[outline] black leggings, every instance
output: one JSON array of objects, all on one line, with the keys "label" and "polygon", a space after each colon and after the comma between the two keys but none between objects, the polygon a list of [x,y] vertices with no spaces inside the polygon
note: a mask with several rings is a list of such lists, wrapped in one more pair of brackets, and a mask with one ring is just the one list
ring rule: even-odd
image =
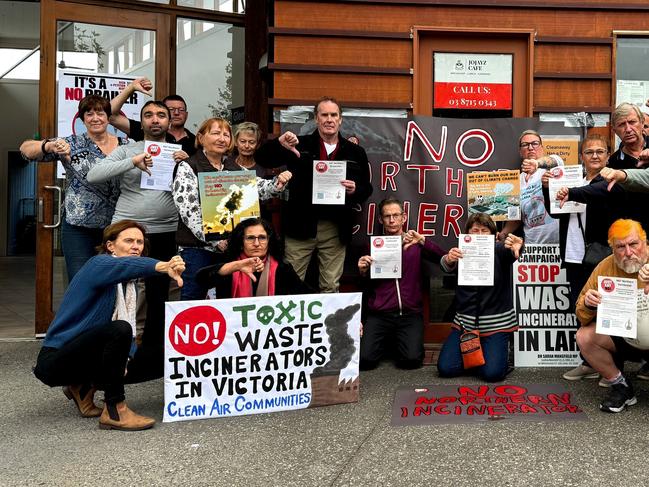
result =
[{"label": "black leggings", "polygon": [[81,384],[93,386],[104,391],[105,403],[114,404],[125,400],[124,386],[124,373],[132,341],[132,329],[130,323],[120,320],[107,323],[89,330],[72,339],[60,348],[55,348],[44,346],[39,353],[34,373],[39,380],[50,387]]}]

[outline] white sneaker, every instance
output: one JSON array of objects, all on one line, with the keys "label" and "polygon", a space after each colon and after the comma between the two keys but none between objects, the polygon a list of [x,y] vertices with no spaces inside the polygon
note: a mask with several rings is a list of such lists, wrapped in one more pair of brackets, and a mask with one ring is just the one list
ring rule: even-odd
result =
[{"label": "white sneaker", "polygon": [[584,379],[595,379],[599,377],[599,373],[593,368],[582,363],[578,366],[563,374],[562,377],[567,380],[574,381]]}]

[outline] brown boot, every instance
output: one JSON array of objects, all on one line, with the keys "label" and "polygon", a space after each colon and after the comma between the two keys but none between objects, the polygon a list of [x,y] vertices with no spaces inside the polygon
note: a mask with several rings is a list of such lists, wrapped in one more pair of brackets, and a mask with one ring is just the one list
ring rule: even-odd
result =
[{"label": "brown boot", "polygon": [[99,419],[99,427],[102,429],[115,429],[125,431],[137,431],[152,428],[155,423],[155,419],[144,416],[138,414],[129,409],[125,401],[114,404],[106,404]]},{"label": "brown boot", "polygon": [[68,399],[72,399],[75,403],[82,417],[88,418],[91,417],[97,417],[101,415],[102,409],[96,406],[94,402],[94,394],[96,389],[81,385],[72,385],[63,387],[63,392]]}]

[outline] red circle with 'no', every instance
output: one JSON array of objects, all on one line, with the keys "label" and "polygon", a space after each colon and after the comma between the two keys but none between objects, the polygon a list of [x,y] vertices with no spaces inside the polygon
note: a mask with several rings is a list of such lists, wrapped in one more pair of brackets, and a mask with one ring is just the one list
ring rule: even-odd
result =
[{"label": "red circle with 'no'", "polygon": [[327,171],[328,169],[328,164],[324,162],[318,162],[315,167],[316,171],[320,173],[323,173]]},{"label": "red circle with 'no'", "polygon": [[148,148],[148,153],[152,156],[156,156],[160,154],[161,152],[161,147],[156,144],[151,144]]},{"label": "red circle with 'no'", "polygon": [[171,323],[168,334],[168,338],[173,347],[178,353],[189,356],[198,356],[213,352],[222,344],[226,333],[226,322],[221,312],[212,306],[195,306],[178,313]]},{"label": "red circle with 'no'", "polygon": [[608,279],[603,279],[601,283],[602,290],[606,292],[613,292],[615,289],[615,285],[614,280],[606,278]]},{"label": "red circle with 'no'", "polygon": [[383,247],[384,243],[384,240],[380,238],[378,238],[374,240],[374,246],[375,248],[379,248]]}]

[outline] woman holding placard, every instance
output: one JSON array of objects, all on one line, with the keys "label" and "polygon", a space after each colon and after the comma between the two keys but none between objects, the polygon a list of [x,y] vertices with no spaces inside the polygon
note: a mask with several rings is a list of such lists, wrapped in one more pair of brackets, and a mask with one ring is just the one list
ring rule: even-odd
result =
[{"label": "woman holding placard", "polygon": [[[231,127],[227,120],[220,118],[211,118],[203,122],[196,135],[197,153],[177,165],[173,186],[173,198],[179,213],[178,229],[176,233],[176,242],[180,248],[180,254],[186,262],[185,286],[181,291],[181,300],[205,299],[208,289],[200,285],[196,279],[196,272],[201,268],[215,263],[219,260],[218,254],[224,252],[227,243],[225,239],[208,242],[203,229],[203,217],[199,189],[199,173],[212,173],[224,171],[240,171],[241,167],[225,157],[234,148]],[[284,172],[272,180],[257,179],[257,186],[261,200],[276,196],[282,191],[291,176],[291,172]]]},{"label": "woman holding placard", "polygon": [[[137,360],[128,365],[129,356],[135,352],[136,279],[163,273],[174,279],[182,286],[183,261],[178,255],[165,262],[141,256],[146,252],[146,234],[143,225],[132,220],[121,220],[104,229],[100,255],[93,257],[82,267],[70,284],[56,315],[48,330],[33,373],[40,380],[51,387],[64,386],[64,394],[74,401],[82,417],[99,417],[99,426],[103,429],[138,430],[151,428],[155,421],[130,410],[125,401],[124,383],[130,382],[129,375]],[[95,389],[104,390],[104,410],[94,404]],[[149,364],[139,362],[144,368]]]},{"label": "woman holding placard", "polygon": [[119,192],[119,184],[114,178],[98,184],[91,184],[85,179],[89,170],[125,141],[107,131],[111,109],[109,100],[97,95],[88,95],[79,102],[77,115],[86,128],[87,132],[60,138],[24,141],[20,149],[24,158],[30,160],[48,161],[57,160],[61,162],[65,170],[66,185],[65,187],[64,212],[61,225],[62,246],[69,282],[76,273],[95,252],[94,248],[102,242],[102,230],[111,222]]},{"label": "woman holding placard", "polygon": [[[482,213],[474,213],[469,216],[465,229],[468,236],[490,235],[495,243],[493,269],[493,285],[458,285],[456,292],[456,312],[453,322],[451,333],[442,347],[438,361],[439,374],[443,377],[457,377],[473,370],[481,378],[489,382],[501,381],[507,374],[509,369],[508,353],[511,333],[517,329],[517,319],[512,300],[512,281],[511,266],[517,260],[523,244],[523,239],[512,234],[507,235],[504,244],[494,241],[497,230],[495,224],[489,215]],[[459,261],[465,256],[459,248],[454,247],[442,258],[441,265],[447,271],[457,271]],[[460,238],[467,238],[461,234]]]}]

